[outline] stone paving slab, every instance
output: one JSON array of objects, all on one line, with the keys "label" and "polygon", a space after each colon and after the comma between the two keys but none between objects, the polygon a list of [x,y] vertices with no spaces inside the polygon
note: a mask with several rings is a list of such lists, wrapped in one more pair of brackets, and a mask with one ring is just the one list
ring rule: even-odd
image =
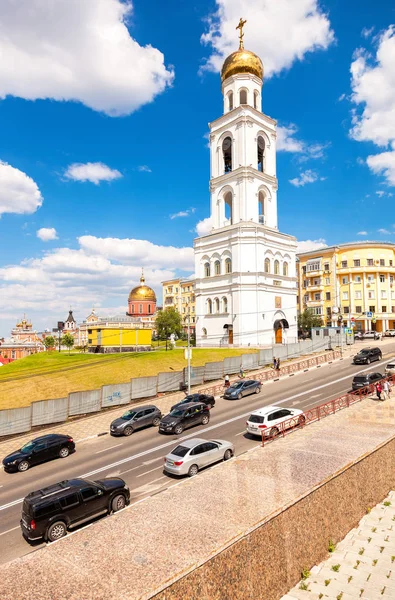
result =
[{"label": "stone paving slab", "polygon": [[[368,514],[362,518],[357,528],[353,529],[337,546],[328,559],[313,568],[309,577],[301,581],[280,600],[327,600],[364,600],[395,599],[395,491],[391,491],[386,499],[370,510]],[[334,566],[339,567],[337,571],[332,570]]]}]

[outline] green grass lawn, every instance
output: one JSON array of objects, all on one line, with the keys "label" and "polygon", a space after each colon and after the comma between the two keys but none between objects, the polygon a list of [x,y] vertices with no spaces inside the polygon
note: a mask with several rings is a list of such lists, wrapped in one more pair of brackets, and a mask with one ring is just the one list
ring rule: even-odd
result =
[{"label": "green grass lawn", "polygon": [[[183,348],[177,348],[166,352],[163,348],[147,353],[135,353],[104,355],[81,354],[73,352],[69,356],[67,352],[43,352],[14,362],[0,368],[0,410],[10,408],[28,406],[32,401],[64,397],[71,392],[98,388],[103,385],[124,382],[136,377],[155,375],[160,372],[180,371],[187,366]],[[254,349],[199,349],[193,348],[192,366],[200,366],[208,362],[219,361],[225,358],[258,351]]]}]

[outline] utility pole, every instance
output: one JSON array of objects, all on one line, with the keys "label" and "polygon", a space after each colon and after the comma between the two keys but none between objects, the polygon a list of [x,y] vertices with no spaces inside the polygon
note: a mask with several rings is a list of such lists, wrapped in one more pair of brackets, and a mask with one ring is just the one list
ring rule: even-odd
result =
[{"label": "utility pole", "polygon": [[59,354],[61,351],[61,334],[64,328],[64,322],[58,322],[57,327],[58,328],[53,328],[53,332],[58,333],[58,348]]},{"label": "utility pole", "polygon": [[190,319],[189,308],[189,304],[187,304],[187,317],[188,321],[187,340],[187,356],[188,364],[187,368],[188,378],[188,395],[190,395],[191,390],[191,386],[190,382],[191,378],[191,358],[190,337]]}]

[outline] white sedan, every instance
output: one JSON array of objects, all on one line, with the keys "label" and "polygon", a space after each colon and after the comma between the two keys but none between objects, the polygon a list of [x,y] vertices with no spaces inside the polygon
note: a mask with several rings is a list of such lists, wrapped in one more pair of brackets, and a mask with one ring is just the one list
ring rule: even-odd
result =
[{"label": "white sedan", "polygon": [[395,357],[388,362],[386,367],[385,370],[385,374],[388,375],[394,375],[395,373]]},{"label": "white sedan", "polygon": [[197,474],[199,470],[221,460],[226,461],[233,457],[235,452],[234,445],[226,440],[207,440],[198,438],[184,440],[167,455],[164,459],[164,471],[171,474],[180,476],[185,475],[191,477]]},{"label": "white sedan", "polygon": [[269,405],[252,412],[246,423],[247,428],[246,429],[249,434],[261,437],[263,431],[265,436],[275,437],[282,429],[281,424],[285,422],[287,427],[294,427],[297,425],[303,425],[306,420],[302,410],[298,409],[291,409],[285,407]]}]

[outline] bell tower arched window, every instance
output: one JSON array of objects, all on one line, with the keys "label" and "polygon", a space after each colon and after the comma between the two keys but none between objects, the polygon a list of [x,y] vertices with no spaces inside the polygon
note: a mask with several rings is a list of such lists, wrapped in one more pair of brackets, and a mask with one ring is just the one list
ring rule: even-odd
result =
[{"label": "bell tower arched window", "polygon": [[266,257],[264,264],[264,269],[265,273],[270,273],[270,260],[267,258]]},{"label": "bell tower arched window", "polygon": [[212,314],[212,303],[211,299],[208,299],[206,305],[206,313],[208,314]]},{"label": "bell tower arched window", "polygon": [[259,215],[258,219],[260,224],[264,224],[265,222],[265,196],[264,192],[260,191],[258,197],[258,201],[259,205],[258,207],[259,211]]},{"label": "bell tower arched window", "polygon": [[231,192],[229,192],[225,195],[224,199],[225,209],[225,218],[231,225],[233,222],[233,196]]},{"label": "bell tower arched window", "polygon": [[214,313],[219,313],[220,311],[220,302],[218,298],[215,298],[214,301]]},{"label": "bell tower arched window", "polygon": [[227,273],[227,274],[232,272],[232,263],[230,258],[227,258],[225,261],[225,273]]},{"label": "bell tower arched window", "polygon": [[240,89],[239,97],[240,101],[240,105],[246,105],[247,103],[247,90],[243,89],[241,91]]},{"label": "bell tower arched window", "polygon": [[222,300],[222,313],[228,313],[228,302],[226,297],[223,297]]},{"label": "bell tower arched window", "polygon": [[274,273],[275,275],[279,275],[280,265],[279,267],[279,262],[280,261],[276,260],[274,262]]},{"label": "bell tower arched window", "polygon": [[210,263],[206,262],[208,263],[205,263],[204,268],[204,273],[205,277],[210,277]]},{"label": "bell tower arched window", "polygon": [[283,264],[283,276],[288,276],[288,263],[285,261]]},{"label": "bell tower arched window", "polygon": [[231,90],[228,95],[228,109],[229,111],[233,110],[233,93]]},{"label": "bell tower arched window", "polygon": [[224,173],[227,173],[232,171],[232,140],[229,136],[224,139],[222,146],[224,163]]},{"label": "bell tower arched window", "polygon": [[214,264],[214,274],[216,275],[220,275],[221,273],[221,267],[220,262],[218,259]]},{"label": "bell tower arched window", "polygon": [[265,147],[265,141],[263,137],[259,135],[257,142],[257,167],[258,171],[263,172],[264,172],[264,161],[265,155],[264,157]]}]

